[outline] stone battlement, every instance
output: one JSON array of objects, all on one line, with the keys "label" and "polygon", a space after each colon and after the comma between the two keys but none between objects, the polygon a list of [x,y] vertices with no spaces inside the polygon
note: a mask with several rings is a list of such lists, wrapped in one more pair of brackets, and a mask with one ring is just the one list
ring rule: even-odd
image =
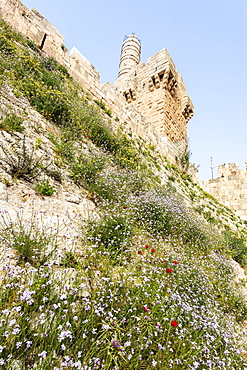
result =
[{"label": "stone battlement", "polygon": [[28,9],[18,0],[1,0],[0,5],[1,16],[16,30],[35,42],[44,53],[54,58],[68,69],[69,73],[75,78],[85,91],[89,93],[93,99],[102,100],[111,111],[119,118],[121,123],[135,134],[140,136],[157,147],[171,162],[175,162],[175,157],[187,148],[187,122],[193,115],[193,105],[186,91],[186,87],[167,50],[163,49],[148,59],[147,64],[140,63],[141,45],[136,35],[131,35],[124,40],[121,53],[119,70],[119,74],[114,86],[108,82],[102,85],[100,81],[100,74],[94,66],[74,47],[69,52],[64,46],[64,36],[34,8]]},{"label": "stone battlement", "polygon": [[245,163],[246,169],[240,171],[238,164],[234,163],[224,164],[217,167],[218,171],[218,177],[214,179],[202,181],[202,186],[205,190],[216,198],[220,202],[229,208],[235,211],[237,215],[241,217],[242,219],[247,220],[247,160]]}]

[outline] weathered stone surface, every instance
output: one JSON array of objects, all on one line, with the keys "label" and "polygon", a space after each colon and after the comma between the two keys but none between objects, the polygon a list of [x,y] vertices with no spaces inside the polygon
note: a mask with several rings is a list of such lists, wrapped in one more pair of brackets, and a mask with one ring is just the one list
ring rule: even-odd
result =
[{"label": "weathered stone surface", "polygon": [[[18,218],[20,214],[24,222],[31,220],[34,212],[42,217],[44,224],[58,231],[62,241],[60,245],[62,249],[78,248],[80,244],[77,239],[81,232],[81,226],[84,220],[92,216],[96,216],[95,209],[95,204],[87,198],[87,192],[75,185],[71,180],[65,168],[58,168],[55,162],[55,153],[53,149],[53,145],[48,137],[50,132],[55,133],[56,128],[42,117],[39,113],[32,108],[26,99],[16,97],[9,88],[5,87],[1,90],[0,99],[1,112],[4,114],[9,112],[17,114],[24,119],[24,123],[25,129],[24,133],[10,132],[0,130],[0,237],[5,221],[18,222]],[[39,138],[40,148],[35,148],[34,155],[34,160],[42,157],[42,163],[46,163],[50,165],[52,169],[60,171],[63,180],[62,183],[49,178],[50,184],[54,186],[55,192],[52,196],[39,195],[35,190],[35,184],[44,180],[46,175],[41,171],[37,178],[33,181],[28,182],[21,179],[12,178],[8,172],[9,168],[4,161],[7,154],[3,153],[1,145],[15,155],[11,150],[14,146],[23,141],[24,135],[27,148],[33,148]],[[10,264],[14,264],[13,251],[10,251],[10,257],[6,256],[6,252],[2,245],[0,248],[0,266],[4,257],[9,260]]]},{"label": "weathered stone surface", "polygon": [[246,162],[246,169],[240,170],[237,163],[231,163],[218,166],[218,178],[215,179],[202,181],[201,185],[205,190],[216,198],[220,202],[231,209],[235,211],[238,216],[247,221],[247,160]]},{"label": "weathered stone surface", "polygon": [[[115,85],[124,95],[128,103],[133,105],[136,109],[142,113],[155,129],[161,137],[166,137],[173,143],[187,144],[187,122],[193,115],[193,105],[186,91],[186,89],[180,74],[176,71],[175,66],[167,50],[165,48],[148,59],[147,66],[144,63],[131,67],[126,66],[122,67],[122,54],[120,65],[119,77],[115,83]],[[130,57],[133,56],[135,50],[129,49]],[[128,53],[124,48],[121,53]],[[124,42],[123,47],[128,40],[128,37]],[[129,36],[131,42],[133,35]],[[125,54],[125,60],[128,60]]]},{"label": "weathered stone surface", "polygon": [[7,191],[6,193],[7,186],[5,185],[1,182],[0,183],[0,202],[3,201],[7,201]]}]

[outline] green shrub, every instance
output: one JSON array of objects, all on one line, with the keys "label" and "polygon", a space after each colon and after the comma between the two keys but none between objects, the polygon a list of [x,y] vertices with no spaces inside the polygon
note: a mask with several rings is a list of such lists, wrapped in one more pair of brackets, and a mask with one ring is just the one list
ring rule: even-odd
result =
[{"label": "green shrub", "polygon": [[8,131],[14,131],[21,132],[26,129],[25,128],[23,125],[23,119],[15,114],[13,113],[8,113],[0,122],[0,129],[2,129]]},{"label": "green shrub", "polygon": [[231,252],[232,258],[244,267],[246,267],[247,265],[247,242],[246,237],[237,235],[237,234],[229,230],[230,231],[224,231],[223,234],[226,245],[226,246]]},{"label": "green shrub", "polygon": [[66,159],[70,164],[73,159],[75,155],[75,151],[73,147],[73,143],[71,141],[67,141],[66,137],[65,135],[61,137],[58,138],[57,136],[50,134],[49,137],[50,141],[54,144],[55,147],[54,150],[57,154],[61,156],[65,159]]},{"label": "green shrub", "polygon": [[65,77],[70,80],[72,80],[72,78],[67,69],[67,68],[60,64],[58,64],[57,69],[57,71],[61,72],[61,74]]},{"label": "green shrub", "polygon": [[49,183],[49,180],[45,180],[40,183],[36,184],[35,189],[35,191],[39,194],[47,196],[52,196],[50,195],[54,194],[55,190],[54,186]]},{"label": "green shrub", "polygon": [[59,169],[49,168],[50,167],[46,168],[45,167],[45,171],[47,175],[48,176],[52,177],[52,178],[60,183],[62,182],[62,175],[61,171],[57,170]]},{"label": "green shrub", "polygon": [[10,26],[0,17],[0,31],[1,33],[5,38],[14,42],[16,42],[25,46],[27,38],[23,36],[22,35],[21,33],[17,32]]},{"label": "green shrub", "polygon": [[41,58],[36,55],[32,54],[26,50],[23,50],[16,52],[16,59],[14,59],[15,66],[11,66],[13,71],[11,74],[12,83],[27,97],[31,104],[36,107],[37,110],[47,118],[60,125],[70,120],[69,107],[69,101],[67,95],[64,93],[65,85],[64,81],[66,72],[59,67],[59,65],[54,58]]},{"label": "green shrub", "polygon": [[110,201],[114,201],[124,205],[128,200],[131,194],[137,194],[140,190],[145,188],[148,184],[148,180],[146,179],[137,172],[133,170],[125,169],[111,168],[107,168],[99,173],[94,183],[94,190],[99,197],[106,200]]},{"label": "green shrub", "polygon": [[7,56],[14,56],[16,52],[16,47],[12,40],[8,39],[5,35],[0,35],[0,51]]},{"label": "green shrub", "polygon": [[31,144],[28,148],[25,135],[23,139],[24,140],[16,142],[11,149],[6,148],[2,143],[0,146],[5,156],[2,159],[3,163],[5,163],[6,167],[6,171],[16,178],[22,178],[27,181],[31,181],[37,177],[40,173],[40,167],[43,161],[43,157],[35,158],[35,147]]},{"label": "green shrub", "polygon": [[70,177],[78,184],[82,184],[88,188],[88,190],[92,190],[96,177],[102,170],[106,166],[107,160],[105,156],[97,152],[94,152],[88,155],[82,154],[72,160],[70,164]]},{"label": "green shrub", "polygon": [[161,189],[156,189],[143,192],[137,197],[133,199],[130,206],[133,219],[135,223],[156,237],[171,237],[175,239],[180,240],[189,245],[196,245],[202,251],[208,251],[217,245],[216,242],[219,236],[216,231],[209,228],[205,222],[201,219],[197,218],[195,214],[186,207],[182,200],[177,197],[170,191],[165,191]]},{"label": "green shrub", "polygon": [[118,141],[116,142],[115,149],[113,153],[115,157],[117,164],[123,168],[129,168],[134,169],[138,168],[139,165],[140,167],[140,161],[139,154],[137,150],[130,140],[124,135],[123,134],[119,134]]},{"label": "green shrub", "polygon": [[194,191],[190,191],[189,194],[190,199],[193,201],[195,198],[196,200],[196,193]]},{"label": "green shrub", "polygon": [[[190,166],[190,162],[189,161],[192,154],[191,151],[190,151],[186,148],[180,155],[175,157],[177,165],[178,165],[179,169],[183,175],[187,174]],[[190,175],[188,178],[186,177],[183,179],[190,179]]]},{"label": "green shrub", "polygon": [[26,42],[27,46],[32,50],[36,52],[38,54],[42,53],[41,52],[38,46],[39,45],[36,45],[34,41],[29,39],[27,39]]},{"label": "green shrub", "polygon": [[119,257],[121,257],[128,247],[128,243],[131,238],[133,234],[133,229],[129,221],[128,217],[122,215],[118,215],[108,214],[110,215],[105,215],[97,222],[93,221],[88,223],[87,231],[87,235],[88,239],[97,244],[98,248],[109,253],[112,259],[115,260]]},{"label": "green shrub", "polygon": [[169,177],[168,175],[168,180],[173,182],[177,179],[172,175],[170,175]]},{"label": "green shrub", "polygon": [[68,99],[64,93],[56,89],[45,84],[43,81],[39,82],[34,78],[33,79],[29,78],[28,80],[24,81],[21,87],[22,92],[30,101],[31,105],[35,106],[39,113],[41,113],[46,119],[50,120],[59,125],[61,125],[66,122],[70,120],[70,112]]},{"label": "green shrub", "polygon": [[105,111],[108,116],[112,117],[112,111],[108,108],[107,108],[105,103],[101,100],[102,101],[96,100],[93,101],[101,108],[101,109]]},{"label": "green shrub", "polygon": [[196,212],[200,214],[202,214],[204,210],[204,206],[200,205],[194,208],[195,212]]},{"label": "green shrub", "polygon": [[42,72],[42,76],[41,81],[46,85],[44,86],[48,86],[50,90],[54,90],[62,92],[62,83],[60,74],[57,73],[53,71],[45,70],[43,71]]},{"label": "green shrub", "polygon": [[42,137],[41,139],[40,137],[36,139],[35,142],[35,149],[40,149],[43,143]]},{"label": "green shrub", "polygon": [[192,180],[191,175],[187,174],[182,174],[181,176],[183,179],[191,182]]},{"label": "green shrub", "polygon": [[71,251],[65,251],[65,252],[61,260],[61,261],[60,265],[67,268],[76,268],[81,265],[80,264],[80,263],[78,254]]},{"label": "green shrub", "polygon": [[218,224],[216,223],[220,221],[218,219],[218,221],[214,218],[216,217],[213,217],[212,213],[208,210],[209,211],[204,211],[203,214],[204,218],[210,223]]},{"label": "green shrub", "polygon": [[105,149],[105,150],[113,153],[116,145],[116,140],[111,129],[110,128],[106,123],[100,120],[100,118],[95,117],[92,117],[92,118],[88,123],[86,131],[86,135],[91,139],[94,144]]},{"label": "green shrub", "polygon": [[55,58],[51,57],[43,57],[41,60],[41,64],[43,68],[47,69],[49,71],[55,71],[58,66],[58,63]]},{"label": "green shrub", "polygon": [[0,225],[3,231],[4,235],[8,236],[7,240],[11,247],[16,250],[18,257],[18,263],[22,265],[28,262],[33,266],[38,267],[36,266],[44,265],[51,257],[54,253],[57,247],[58,241],[57,237],[58,231],[41,223],[42,215],[37,213],[33,212],[29,220],[25,221],[23,213],[17,212],[14,223],[8,213],[2,213],[0,219]]},{"label": "green shrub", "polygon": [[102,148],[113,155],[116,163],[123,168],[127,167],[132,169],[140,167],[140,159],[138,151],[134,144],[127,135],[123,134],[120,130],[115,133],[110,126],[98,117],[93,115],[90,120],[84,115],[84,124],[86,128],[84,129],[85,135],[91,139],[94,144]]}]

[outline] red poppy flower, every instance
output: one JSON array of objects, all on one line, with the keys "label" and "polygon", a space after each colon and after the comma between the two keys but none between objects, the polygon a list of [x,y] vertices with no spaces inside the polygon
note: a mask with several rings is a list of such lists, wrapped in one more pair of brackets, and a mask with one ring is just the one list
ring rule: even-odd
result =
[{"label": "red poppy flower", "polygon": [[145,245],[145,248],[150,248],[150,246],[149,245]]},{"label": "red poppy flower", "polygon": [[163,260],[160,262],[164,263],[167,261]]},{"label": "red poppy flower", "polygon": [[140,251],[136,252],[140,255],[143,253]]},{"label": "red poppy flower", "polygon": [[123,209],[127,209],[129,207],[124,206]]},{"label": "red poppy flower", "polygon": [[178,323],[175,321],[171,321],[171,326],[176,327],[178,326]]},{"label": "red poppy flower", "polygon": [[178,262],[177,261],[173,261],[174,264],[178,264]]},{"label": "red poppy flower", "polygon": [[155,249],[151,249],[151,252],[156,252],[156,250]]},{"label": "red poppy flower", "polygon": [[144,311],[145,312],[149,311],[149,308],[146,306],[143,307]]},{"label": "red poppy flower", "polygon": [[168,268],[166,268],[166,272],[168,273],[172,273],[172,270]]}]

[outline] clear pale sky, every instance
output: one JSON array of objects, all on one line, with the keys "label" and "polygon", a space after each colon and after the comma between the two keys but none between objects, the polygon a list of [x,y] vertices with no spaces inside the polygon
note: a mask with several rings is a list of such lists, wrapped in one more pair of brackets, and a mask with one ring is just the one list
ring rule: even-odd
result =
[{"label": "clear pale sky", "polygon": [[[22,2],[29,8],[33,7],[49,20],[65,37],[65,45],[70,50],[74,45],[96,68],[101,74],[101,83],[108,81],[113,83],[117,77],[120,52],[122,42],[125,35],[135,33],[142,43],[142,54],[141,61],[146,62],[148,58],[163,48],[167,48],[187,87],[188,92],[195,106],[195,115],[188,123],[188,132],[190,147],[192,154],[191,160],[196,166],[200,165],[199,170],[199,176],[202,180],[211,178],[210,157],[213,157],[213,167],[226,163],[238,162],[240,168],[244,170],[247,157],[246,143],[247,137],[246,110],[247,100],[247,0],[154,0],[148,2],[144,0],[69,0],[23,0]],[[215,168],[214,177],[218,174]]]}]

